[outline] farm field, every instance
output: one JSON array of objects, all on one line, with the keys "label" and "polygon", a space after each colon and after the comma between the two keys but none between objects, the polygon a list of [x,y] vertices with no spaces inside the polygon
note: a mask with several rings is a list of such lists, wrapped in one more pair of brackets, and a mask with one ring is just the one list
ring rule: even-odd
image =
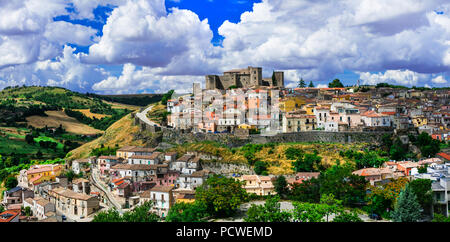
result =
[{"label": "farm field", "polygon": [[91,135],[96,134],[103,133],[103,131],[93,128],[87,125],[81,123],[74,118],[68,116],[62,111],[46,111],[47,117],[39,116],[31,116],[26,118],[28,124],[36,128],[42,128],[46,126],[51,127],[59,127],[59,125],[62,125],[64,129],[68,132],[76,134],[87,135]]},{"label": "farm field", "polygon": [[78,111],[82,113],[87,117],[91,118],[102,119],[102,118],[112,116],[110,115],[94,113],[91,112],[90,109],[74,109],[74,111]]}]

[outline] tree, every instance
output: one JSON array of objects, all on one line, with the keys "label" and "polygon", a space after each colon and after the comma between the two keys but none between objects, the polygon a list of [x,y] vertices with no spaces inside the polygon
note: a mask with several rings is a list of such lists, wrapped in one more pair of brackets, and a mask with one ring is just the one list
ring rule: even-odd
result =
[{"label": "tree", "polygon": [[315,87],[312,81],[310,81],[309,87],[312,88],[314,88]]},{"label": "tree", "polygon": [[289,191],[287,182],[285,177],[283,176],[278,176],[274,183],[274,186],[275,190],[280,197],[285,197],[288,195]]},{"label": "tree", "polygon": [[338,164],[331,167],[324,172],[319,175],[320,190],[320,194],[333,194],[338,200],[342,200],[344,205],[352,205],[364,201],[366,193],[366,188],[367,182],[364,177],[357,175],[353,174],[353,167],[347,163],[343,165]]},{"label": "tree", "polygon": [[254,166],[254,170],[257,175],[267,175],[267,163],[262,161],[256,161]]},{"label": "tree", "polygon": [[293,213],[293,217],[294,221],[299,222],[325,222],[325,216],[327,213],[328,207],[329,206],[325,204],[305,203],[294,202],[293,205],[294,206]]},{"label": "tree", "polygon": [[399,138],[397,138],[394,142],[390,149],[390,158],[394,160],[401,160],[405,159],[405,156],[407,152]]},{"label": "tree", "polygon": [[69,182],[71,182],[76,176],[75,172],[72,170],[70,170],[66,172],[65,175],[68,179]]},{"label": "tree", "polygon": [[331,88],[343,88],[344,86],[339,79],[334,79],[333,81],[329,83],[328,87]]},{"label": "tree", "polygon": [[128,211],[124,213],[122,217],[124,222],[157,222],[160,220],[159,216],[154,213],[151,213],[150,211],[153,205],[152,201],[148,201],[143,204],[144,205],[138,206],[131,211]]},{"label": "tree", "polygon": [[304,181],[300,184],[294,184],[289,196],[291,200],[298,201],[302,202],[317,203],[320,201],[320,182],[319,180],[315,178],[310,178],[312,179]]},{"label": "tree", "polygon": [[302,88],[306,87],[306,82],[301,78],[299,81],[298,87]]},{"label": "tree", "polygon": [[433,156],[440,151],[440,141],[438,140],[433,139],[428,133],[424,132],[422,132],[417,138],[416,142],[415,143],[419,148],[421,151],[422,157],[431,157]]},{"label": "tree", "polygon": [[366,200],[368,201],[367,204],[366,211],[371,213],[375,213],[381,216],[386,218],[390,218],[391,214],[387,211],[393,210],[400,193],[404,188],[408,182],[407,178],[402,177],[391,181],[381,186],[370,186],[369,189],[370,193],[367,196]]},{"label": "tree", "polygon": [[432,192],[431,185],[432,184],[431,180],[427,179],[416,179],[412,181],[409,184],[412,190],[417,197],[417,199],[419,203],[424,211],[428,210],[431,207],[433,198],[432,196]]},{"label": "tree", "polygon": [[279,196],[274,196],[267,199],[264,205],[258,205],[252,204],[247,213],[247,217],[243,219],[246,222],[289,222],[291,219],[291,215],[289,212],[281,210],[281,205],[279,202],[280,199]]},{"label": "tree", "polygon": [[174,92],[174,90],[171,90],[169,91],[165,94],[163,96],[161,100],[161,102],[163,105],[167,105],[168,100],[171,98]]},{"label": "tree", "polygon": [[96,214],[93,219],[92,222],[123,222],[123,220],[121,216],[117,210],[113,209],[109,209],[108,211],[103,211]]},{"label": "tree", "polygon": [[273,72],[272,77],[272,82],[273,86],[277,86],[278,83],[277,82],[276,75],[275,77],[275,72]]},{"label": "tree", "polygon": [[36,152],[36,158],[41,159],[43,156],[43,152],[42,154],[41,150],[38,150],[37,154]]},{"label": "tree", "polygon": [[206,204],[207,210],[209,214],[218,217],[223,217],[230,216],[234,214],[236,209],[244,202],[248,200],[248,194],[242,187],[244,184],[232,178],[228,178],[217,175],[214,175],[206,180],[206,182],[196,189],[196,200],[202,203]]},{"label": "tree", "polygon": [[393,221],[398,222],[418,222],[421,216],[422,209],[418,201],[416,196],[408,183],[405,188],[401,192],[397,202],[395,206],[395,209],[392,214]]},{"label": "tree", "polygon": [[447,217],[441,214],[439,214],[435,213],[433,217],[432,223],[433,222],[450,222],[450,217]]},{"label": "tree", "polygon": [[425,164],[425,165],[418,167],[418,173],[423,174],[423,173],[427,173],[427,170],[428,164]]},{"label": "tree", "polygon": [[131,211],[127,211],[121,216],[116,209],[111,209],[107,211],[103,211],[96,214],[91,222],[157,222],[161,219],[155,214],[150,212],[151,207],[152,209],[153,204],[150,200],[141,205],[136,207]]},{"label": "tree", "polygon": [[343,211],[343,212],[336,216],[335,217],[333,220],[333,222],[363,222],[363,221],[358,215],[356,212],[351,212],[351,213]]},{"label": "tree", "polygon": [[25,207],[25,209],[22,205],[22,210],[24,215],[27,216],[32,216],[33,214],[33,213],[30,207]]},{"label": "tree", "polygon": [[5,187],[9,190],[16,187],[18,184],[17,178],[12,176],[10,177],[8,177],[5,183]]},{"label": "tree", "polygon": [[27,134],[25,137],[25,141],[29,144],[34,144],[35,143],[34,138],[31,134]]},{"label": "tree", "polygon": [[206,218],[210,215],[207,212],[207,208],[205,204],[195,201],[197,202],[191,203],[176,203],[172,206],[171,207],[166,218],[167,223],[168,222],[206,222]]},{"label": "tree", "polygon": [[321,165],[322,157],[318,156],[316,152],[314,153],[310,153],[303,156],[299,156],[296,161],[292,163],[294,171],[297,172],[310,172],[323,170],[323,166]]}]

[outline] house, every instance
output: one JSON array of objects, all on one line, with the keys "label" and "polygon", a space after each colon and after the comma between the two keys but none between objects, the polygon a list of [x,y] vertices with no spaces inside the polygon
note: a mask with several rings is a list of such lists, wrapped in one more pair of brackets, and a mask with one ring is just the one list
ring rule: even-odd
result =
[{"label": "house", "polygon": [[163,155],[163,153],[159,152],[155,152],[151,155],[133,155],[128,158],[128,164],[140,164],[153,165],[158,164],[162,161]]},{"label": "house", "polygon": [[49,191],[50,202],[54,203],[57,211],[62,213],[69,217],[74,218],[81,218],[86,217],[90,215],[99,210],[99,202],[98,198],[89,195],[78,193],[68,189],[59,187]]},{"label": "house", "polygon": [[434,204],[433,205],[433,210],[437,213],[443,214],[444,215],[448,217],[449,216],[450,188],[450,177],[443,177],[439,179],[439,180],[432,183],[433,199]]},{"label": "house", "polygon": [[92,163],[90,158],[85,158],[87,159],[80,159],[72,161],[72,170],[73,170],[75,174],[80,174],[80,173],[84,167],[85,168],[89,167]]},{"label": "house", "polygon": [[11,210],[8,210],[1,213],[0,214],[0,222],[19,222],[19,220],[20,212]]},{"label": "house", "polygon": [[173,194],[177,203],[191,203],[195,202],[195,191],[193,190],[177,188],[173,190]]},{"label": "house", "polygon": [[276,194],[272,181],[272,179],[268,176],[248,175],[244,175],[235,179],[240,180],[238,181],[244,182],[243,188],[248,192],[246,193],[251,193],[262,196],[271,195]]},{"label": "house", "polygon": [[298,112],[285,113],[287,114],[283,116],[282,127],[282,132],[284,133],[288,133],[306,131],[311,131],[317,128],[316,120],[316,116],[312,115],[303,114],[304,111],[299,112],[297,111]]},{"label": "house", "polygon": [[394,171],[389,168],[365,168],[353,172],[354,175],[357,175],[365,177],[366,181],[369,181],[371,185],[375,185],[376,183],[384,181],[389,179],[393,179],[394,177]]},{"label": "house", "polygon": [[6,207],[7,206],[15,204],[22,204],[25,199],[34,197],[34,192],[29,189],[18,186],[16,187],[4,192],[3,197],[3,203]]},{"label": "house", "polygon": [[148,156],[152,154],[152,153],[156,151],[156,148],[151,148],[132,146],[126,146],[121,148],[116,151],[116,156],[121,158],[123,159],[127,159],[131,156],[135,155],[140,156]]},{"label": "house", "polygon": [[155,213],[159,216],[163,218],[165,218],[167,215],[170,208],[175,202],[174,196],[173,195],[173,191],[174,187],[172,186],[156,186],[149,190],[150,192],[150,200],[153,201],[153,206],[151,210],[151,212]]},{"label": "house", "polygon": [[393,125],[393,121],[391,116],[375,112],[376,111],[370,110],[361,114],[361,120],[364,125],[370,127],[381,127],[379,126],[386,127],[392,127]]},{"label": "house", "polygon": [[99,156],[97,160],[97,165],[101,175],[105,175],[109,174],[111,167],[119,163],[125,159],[121,157],[111,156]]},{"label": "house", "polygon": [[35,216],[39,219],[45,219],[51,216],[51,212],[56,212],[56,209],[54,204],[47,200],[42,198],[36,198],[34,199],[30,198],[26,198],[24,202],[23,207],[30,207],[32,211],[34,216]]},{"label": "house", "polygon": [[164,161],[166,161],[170,163],[175,161],[176,160],[177,152],[167,152],[169,153],[165,153],[164,156]]},{"label": "house", "polygon": [[132,182],[135,182],[146,181],[150,180],[150,176],[152,176],[156,175],[158,165],[135,164],[118,164],[112,167],[111,168],[110,173],[111,177],[116,178],[122,178],[126,177],[130,178]]},{"label": "house", "polygon": [[290,184],[300,184],[304,182],[302,181],[306,181],[309,180],[313,178],[318,178],[320,174],[319,172],[297,172],[294,177],[291,177],[287,179],[287,183]]},{"label": "house", "polygon": [[186,168],[187,166],[187,162],[195,157],[194,156],[193,154],[186,154],[184,155],[175,161],[170,164],[169,169],[174,170],[178,170],[176,171],[182,172],[183,168]]},{"label": "house", "polygon": [[55,181],[56,177],[60,175],[62,170],[62,165],[58,164],[48,164],[44,165],[35,165],[31,166],[28,170],[20,172],[18,180],[22,186],[26,184],[25,188],[26,187],[27,187],[31,188],[36,185],[46,181]]},{"label": "house", "polygon": [[184,173],[180,174],[176,182],[177,186],[178,187],[182,189],[194,190],[196,187],[201,186],[206,179],[213,173],[208,170],[198,170],[200,171],[196,171],[191,174],[187,173],[189,174]]},{"label": "house", "polygon": [[90,184],[89,180],[83,178],[79,178],[72,181],[72,190],[75,192],[87,194],[90,194]]}]

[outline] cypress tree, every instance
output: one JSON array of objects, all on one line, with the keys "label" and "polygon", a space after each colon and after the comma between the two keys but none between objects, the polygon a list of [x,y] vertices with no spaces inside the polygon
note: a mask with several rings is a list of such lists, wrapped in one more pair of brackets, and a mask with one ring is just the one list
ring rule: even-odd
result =
[{"label": "cypress tree", "polygon": [[422,208],[418,201],[417,197],[414,193],[408,183],[405,188],[401,192],[395,206],[395,210],[393,211],[392,216],[394,222],[417,222],[421,217]]}]

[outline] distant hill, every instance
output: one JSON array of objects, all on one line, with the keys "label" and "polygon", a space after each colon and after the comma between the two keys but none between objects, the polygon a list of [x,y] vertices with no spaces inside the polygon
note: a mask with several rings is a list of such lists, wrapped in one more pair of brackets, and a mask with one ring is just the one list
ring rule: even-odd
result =
[{"label": "distant hill", "polygon": [[88,93],[85,95],[92,97],[98,98],[109,102],[121,103],[123,104],[139,106],[143,107],[147,106],[152,103],[155,103],[161,101],[163,94],[138,94],[116,95],[101,95]]},{"label": "distant hill", "polygon": [[[102,97],[94,95],[89,95],[71,91],[67,89],[58,87],[24,86],[20,86],[6,88],[0,92],[0,126],[18,126],[25,127],[29,125],[36,127],[40,127],[48,121],[49,127],[57,127],[62,124],[66,130],[72,130],[66,125],[73,121],[88,125],[98,130],[105,130],[113,123],[130,112],[139,109],[139,106],[116,103],[114,98],[106,100]],[[139,102],[140,98],[135,100],[131,97],[127,97],[128,103]],[[61,112],[57,115],[53,115],[56,111]],[[70,122],[62,122],[69,120],[69,116],[71,118]],[[87,132],[80,132],[81,135]],[[74,130],[82,130],[80,129],[71,129]],[[95,131],[92,133],[99,133]]]}]

